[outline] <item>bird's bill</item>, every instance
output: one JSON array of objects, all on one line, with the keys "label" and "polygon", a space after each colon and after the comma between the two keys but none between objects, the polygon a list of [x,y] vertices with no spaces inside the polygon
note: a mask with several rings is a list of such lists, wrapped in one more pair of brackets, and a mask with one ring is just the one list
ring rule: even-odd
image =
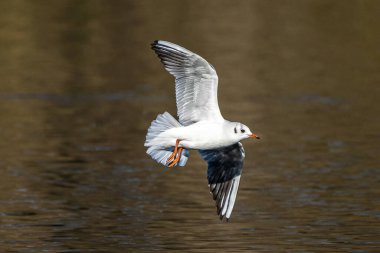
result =
[{"label": "bird's bill", "polygon": [[255,134],[248,135],[250,136],[248,137],[253,138],[260,139],[260,137]]}]

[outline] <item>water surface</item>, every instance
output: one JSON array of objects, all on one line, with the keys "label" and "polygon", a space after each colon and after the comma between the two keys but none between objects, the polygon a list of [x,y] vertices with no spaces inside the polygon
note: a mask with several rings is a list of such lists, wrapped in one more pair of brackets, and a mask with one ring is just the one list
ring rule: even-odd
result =
[{"label": "water surface", "polygon": [[[378,12],[380,5],[377,1],[309,1],[245,1],[241,2],[167,1],[60,1],[46,3],[42,1],[2,1],[0,20],[0,247],[2,252],[149,252],[156,251],[213,252],[380,252],[380,119],[379,89],[380,79],[380,17]],[[230,223],[219,222],[207,185],[206,165],[196,152],[192,152],[187,167],[170,169],[158,165],[146,155],[143,145],[147,128],[156,115],[165,111],[176,115],[173,78],[166,73],[149,45],[154,39],[165,39],[182,45],[200,54],[211,62],[218,72],[220,83],[219,95],[220,107],[225,118],[243,122],[263,138],[259,141],[245,141],[246,160],[237,201]]]}]

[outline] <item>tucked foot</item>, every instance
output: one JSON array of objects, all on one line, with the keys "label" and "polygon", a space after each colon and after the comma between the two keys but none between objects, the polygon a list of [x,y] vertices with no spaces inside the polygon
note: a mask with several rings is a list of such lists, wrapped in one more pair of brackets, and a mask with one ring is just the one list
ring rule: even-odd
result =
[{"label": "tucked foot", "polygon": [[181,146],[178,150],[178,153],[174,160],[168,165],[168,167],[172,167],[176,165],[180,160],[183,149]]},{"label": "tucked foot", "polygon": [[178,147],[180,141],[178,138],[176,141],[176,144],[173,152],[169,158],[168,158],[166,162],[172,162],[177,153]]}]

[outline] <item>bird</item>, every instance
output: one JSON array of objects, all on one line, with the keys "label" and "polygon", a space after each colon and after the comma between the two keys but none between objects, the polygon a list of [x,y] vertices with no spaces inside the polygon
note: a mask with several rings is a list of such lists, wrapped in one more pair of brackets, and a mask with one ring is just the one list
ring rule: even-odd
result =
[{"label": "bird", "polygon": [[178,121],[169,112],[159,113],[148,129],[144,145],[147,149],[146,153],[155,161],[167,167],[185,166],[189,156],[189,150],[198,150],[201,156],[208,163],[207,175],[209,187],[215,201],[218,217],[222,220],[229,221],[236,199],[245,156],[244,148],[240,141],[250,138],[261,139],[258,135],[252,133],[250,129],[242,123],[229,121],[223,118],[219,108],[217,95],[218,83],[218,77],[215,68],[203,58],[195,53],[171,42],[156,39],[151,46],[163,64],[165,69],[175,78],[175,90]]}]

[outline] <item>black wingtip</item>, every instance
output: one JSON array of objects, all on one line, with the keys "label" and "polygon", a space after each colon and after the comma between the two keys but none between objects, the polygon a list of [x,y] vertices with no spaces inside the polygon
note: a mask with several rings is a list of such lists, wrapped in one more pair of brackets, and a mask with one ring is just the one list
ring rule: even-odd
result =
[{"label": "black wingtip", "polygon": [[156,48],[159,43],[159,40],[155,40],[152,44],[151,42],[151,47],[152,49]]},{"label": "black wingtip", "polygon": [[229,222],[229,218],[227,218],[227,217],[223,215],[219,215],[220,221],[222,222],[226,221],[224,222]]}]

